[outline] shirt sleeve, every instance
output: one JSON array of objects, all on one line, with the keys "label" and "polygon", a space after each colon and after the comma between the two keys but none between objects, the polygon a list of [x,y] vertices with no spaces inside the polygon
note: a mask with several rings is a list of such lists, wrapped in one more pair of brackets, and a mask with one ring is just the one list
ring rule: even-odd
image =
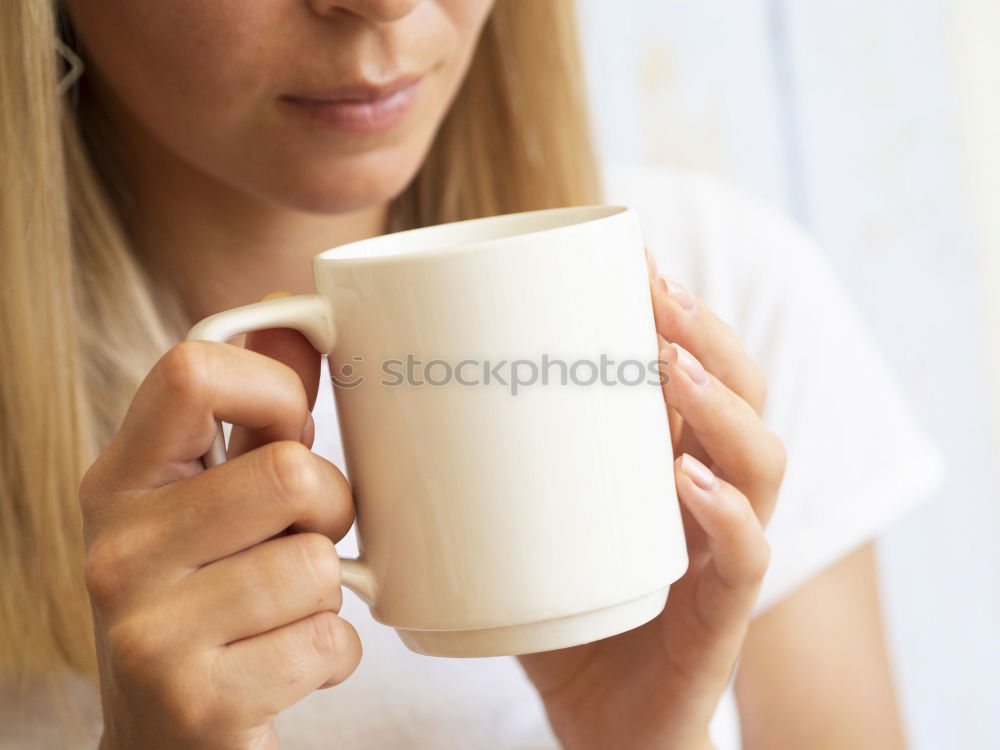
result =
[{"label": "shirt sleeve", "polygon": [[66,692],[66,703],[45,684],[32,677],[22,681],[12,677],[0,680],[0,749],[5,750],[89,750],[98,748],[103,728],[100,697],[97,687],[82,676],[68,669],[63,669],[58,678]]},{"label": "shirt sleeve", "polygon": [[643,186],[629,192],[639,211],[645,237],[662,273],[675,274],[735,329],[748,352],[763,369],[769,385],[763,419],[784,441],[789,458],[776,509],[767,529],[772,555],[756,610],[767,609],[850,551],[879,534],[907,511],[933,496],[944,480],[945,464],[941,453],[918,422],[882,352],[826,256],[814,241],[779,210],[716,178],[699,174],[657,177],[648,170],[629,184]]},{"label": "shirt sleeve", "polygon": [[710,183],[731,216],[729,241],[739,255],[752,254],[756,260],[732,265],[758,270],[745,276],[757,283],[732,283],[744,310],[751,310],[745,341],[768,378],[769,395],[762,418],[785,442],[789,461],[776,508],[767,531],[772,550],[772,563],[764,581],[757,608],[759,614],[838,559],[878,534],[909,510],[933,496],[946,476],[943,456],[920,424],[878,345],[826,256],[813,240],[777,210],[730,187]]}]

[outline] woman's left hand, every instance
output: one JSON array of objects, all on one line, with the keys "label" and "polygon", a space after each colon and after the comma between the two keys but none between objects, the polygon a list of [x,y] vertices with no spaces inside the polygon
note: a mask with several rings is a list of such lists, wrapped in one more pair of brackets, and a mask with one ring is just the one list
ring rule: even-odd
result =
[{"label": "woman's left hand", "polygon": [[672,585],[666,607],[651,621],[625,633],[583,645],[517,657],[544,702],[550,723],[563,745],[569,748],[710,748],[708,725],[738,659],[770,552],[762,528],[772,512],[785,468],[785,451],[780,439],[759,419],[767,388],[762,372],[744,350],[735,333],[679,283],[657,276],[655,262],[646,250],[660,352],[669,376],[663,388],[675,454],[675,478],[684,520],[690,564],[684,576]]}]

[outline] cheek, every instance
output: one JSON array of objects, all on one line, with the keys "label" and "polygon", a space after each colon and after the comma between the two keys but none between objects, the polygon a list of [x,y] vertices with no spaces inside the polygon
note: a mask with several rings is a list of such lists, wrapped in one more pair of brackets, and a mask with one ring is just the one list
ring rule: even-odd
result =
[{"label": "cheek", "polygon": [[441,9],[452,21],[456,28],[464,30],[471,35],[480,28],[495,4],[495,0],[438,0],[437,4]]},{"label": "cheek", "polygon": [[129,114],[171,147],[182,152],[193,135],[224,140],[241,121],[268,83],[268,45],[261,43],[276,20],[266,16],[269,4],[240,0],[167,0],[155,3],[130,0],[107,0],[83,3],[72,19],[89,59],[88,73],[105,95],[127,109]]},{"label": "cheek", "polygon": [[494,5],[494,0],[438,0],[437,5],[440,12],[449,19],[450,25],[453,31],[455,46],[460,53],[462,58],[461,62],[467,62],[474,52],[476,44],[484,24],[488,18]]}]

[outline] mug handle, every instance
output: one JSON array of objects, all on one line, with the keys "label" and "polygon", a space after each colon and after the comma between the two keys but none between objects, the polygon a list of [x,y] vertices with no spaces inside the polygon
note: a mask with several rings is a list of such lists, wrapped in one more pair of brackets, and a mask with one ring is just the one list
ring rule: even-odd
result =
[{"label": "mug handle", "polygon": [[[281,297],[249,304],[212,315],[195,324],[186,335],[185,340],[203,340],[226,342],[235,336],[253,331],[274,328],[291,328],[302,333],[321,354],[327,355],[332,349],[337,335],[332,310],[326,299],[316,293]],[[366,561],[361,556],[355,559],[341,557],[342,583],[356,593],[370,606],[375,598],[374,576]],[[217,433],[210,449],[201,459],[203,466],[207,469],[227,461],[227,448],[221,419],[217,421]]]}]

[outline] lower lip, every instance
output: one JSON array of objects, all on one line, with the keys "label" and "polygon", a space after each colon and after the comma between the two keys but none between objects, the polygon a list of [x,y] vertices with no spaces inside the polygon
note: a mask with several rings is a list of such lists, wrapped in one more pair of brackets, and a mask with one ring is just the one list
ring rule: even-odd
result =
[{"label": "lower lip", "polygon": [[386,97],[370,101],[350,101],[328,102],[290,97],[281,97],[284,101],[303,111],[317,122],[343,132],[363,134],[383,132],[396,126],[412,108],[418,92],[420,80]]}]

